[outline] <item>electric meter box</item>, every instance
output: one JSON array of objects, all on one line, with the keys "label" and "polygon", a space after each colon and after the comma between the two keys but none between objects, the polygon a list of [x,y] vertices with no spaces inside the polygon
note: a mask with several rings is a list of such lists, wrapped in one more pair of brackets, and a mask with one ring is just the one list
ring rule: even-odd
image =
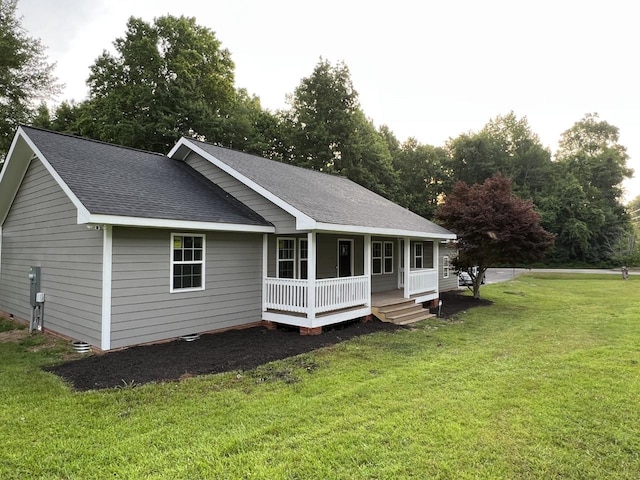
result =
[{"label": "electric meter box", "polygon": [[38,302],[36,296],[40,292],[41,270],[41,266],[32,266],[29,273],[28,277],[30,282],[30,303],[32,307],[36,306]]}]

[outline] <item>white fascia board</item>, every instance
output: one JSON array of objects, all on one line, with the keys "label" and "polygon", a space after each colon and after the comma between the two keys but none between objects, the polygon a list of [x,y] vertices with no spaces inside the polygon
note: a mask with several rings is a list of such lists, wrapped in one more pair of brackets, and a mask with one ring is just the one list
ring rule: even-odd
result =
[{"label": "white fascia board", "polygon": [[381,236],[403,237],[422,238],[435,239],[452,240],[456,238],[455,234],[430,233],[426,232],[394,229],[390,228],[374,227],[368,227],[348,225],[342,225],[317,222],[314,228],[319,231],[343,233],[367,234]]},{"label": "white fascia board", "polygon": [[78,216],[78,223],[84,224],[107,225],[127,226],[149,228],[169,228],[187,230],[225,231],[238,232],[263,233],[275,233],[275,227],[271,226],[250,225],[223,223],[192,221],[152,218],[131,217],[112,215],[91,214],[81,219]]},{"label": "white fascia board", "polygon": [[62,179],[60,176],[24,131],[20,126],[18,132],[26,142],[37,157],[74,205],[78,212],[78,218],[83,218],[89,215],[89,211],[87,209]]},{"label": "white fascia board", "polygon": [[312,228],[316,223],[314,219],[294,207],[274,194],[247,177],[240,173],[224,162],[215,157],[184,137],[182,137],[169,153],[168,157],[172,158],[183,145],[198,154],[228,174],[285,211],[296,218],[296,222],[297,228],[303,230]]}]

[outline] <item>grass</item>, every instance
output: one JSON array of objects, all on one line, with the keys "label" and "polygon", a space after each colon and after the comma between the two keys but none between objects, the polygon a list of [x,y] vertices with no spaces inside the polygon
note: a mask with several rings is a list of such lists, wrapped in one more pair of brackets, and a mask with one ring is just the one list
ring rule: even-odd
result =
[{"label": "grass", "polygon": [[16,322],[11,319],[1,316],[0,317],[0,333],[13,330],[21,330],[26,329],[26,325],[21,324]]},{"label": "grass", "polygon": [[274,479],[507,478],[640,479],[640,277],[623,281],[616,276],[594,275],[528,274],[507,283],[484,286],[481,293],[495,305],[470,310],[453,321],[430,320],[407,332],[366,336],[327,349],[262,366],[255,370],[192,378],[179,382],[139,386],[126,384],[114,390],[74,393],[54,375],[43,372],[39,367],[59,361],[64,352],[59,345],[52,348],[16,343],[0,343],[0,478],[255,478]]}]

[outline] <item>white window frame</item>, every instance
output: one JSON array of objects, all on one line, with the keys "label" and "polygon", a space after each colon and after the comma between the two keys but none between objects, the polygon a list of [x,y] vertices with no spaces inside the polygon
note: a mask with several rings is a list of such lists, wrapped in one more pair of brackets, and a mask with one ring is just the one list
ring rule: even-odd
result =
[{"label": "white window frame", "polygon": [[[280,262],[293,262],[293,275],[291,278],[296,278],[297,273],[296,268],[297,248],[297,242],[295,237],[277,237],[276,242],[276,278],[280,278],[280,267],[279,269]],[[280,259],[280,253],[279,244],[281,240],[285,240],[293,242],[293,258],[289,259]],[[284,278],[288,278],[290,277],[281,277]]]},{"label": "white window frame", "polygon": [[[372,241],[371,244],[372,260],[371,271],[372,275],[382,275],[384,271],[384,258],[383,241]],[[380,268],[377,273],[374,267],[375,263],[373,262],[376,260],[380,260]],[[375,256],[375,244],[379,245],[380,256]]]},{"label": "white window frame", "polygon": [[[424,265],[424,246],[422,242],[418,242],[414,243],[414,268],[417,269],[422,269]],[[420,267],[417,266],[417,261],[418,257],[420,260]],[[418,254],[418,245],[420,248],[420,254]]]},{"label": "white window frame", "polygon": [[[206,254],[206,234],[182,233],[172,233],[170,240],[170,293],[177,293],[199,291],[205,290]],[[185,237],[202,238],[202,260],[178,261],[174,261],[175,241],[175,237]],[[178,288],[174,288],[174,265],[197,265],[201,265],[201,287]]]},{"label": "white window frame", "polygon": [[443,278],[449,278],[450,272],[450,265],[449,256],[443,256],[442,260],[443,270]]},{"label": "white window frame", "polygon": [[[384,274],[393,274],[394,270],[394,264],[393,260],[394,256],[394,250],[393,241],[384,241],[382,248],[382,264],[383,262],[382,270]],[[386,249],[387,245],[391,245],[391,255],[389,256],[386,255]],[[387,263],[387,259],[391,258],[391,269],[389,270],[386,269]]]},{"label": "white window frame", "polygon": [[[302,267],[303,262],[306,262],[307,266],[307,280],[308,278],[308,238],[298,238],[298,266],[297,277],[302,279],[301,275],[303,270]],[[306,250],[306,257],[302,257],[303,250]],[[302,247],[303,243],[306,243],[306,248],[304,249]]]}]

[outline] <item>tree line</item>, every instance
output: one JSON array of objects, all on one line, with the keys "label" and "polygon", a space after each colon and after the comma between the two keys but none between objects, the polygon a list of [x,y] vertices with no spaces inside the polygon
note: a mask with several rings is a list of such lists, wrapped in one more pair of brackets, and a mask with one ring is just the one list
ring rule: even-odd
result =
[{"label": "tree line", "polygon": [[322,59],[287,98],[287,108],[273,112],[263,108],[258,97],[235,85],[233,60],[211,29],[198,24],[195,18],[166,15],[149,22],[132,17],[127,23],[124,35],[114,41],[115,53],[103,52],[89,69],[89,97],[80,101],[65,101],[50,110],[41,100],[56,92],[57,86],[40,41],[27,36],[15,14],[16,0],[3,1],[0,7],[0,63],[4,68],[0,72],[0,151],[6,152],[17,124],[23,123],[136,148],[166,153],[182,135],[313,169],[344,176],[429,219],[434,219],[436,210],[458,182],[480,184],[498,173],[511,179],[514,192],[523,199],[532,201],[545,230],[555,234],[555,245],[544,258],[546,263],[605,265],[631,264],[638,260],[633,224],[622,202],[621,181],[632,176],[626,151],[619,142],[618,129],[590,112],[563,133],[557,151],[552,154],[531,129],[525,117],[519,118],[512,112],[490,119],[480,131],[463,133],[440,146],[421,144],[415,137],[400,142],[388,125],[376,126],[363,110],[346,64]]}]

